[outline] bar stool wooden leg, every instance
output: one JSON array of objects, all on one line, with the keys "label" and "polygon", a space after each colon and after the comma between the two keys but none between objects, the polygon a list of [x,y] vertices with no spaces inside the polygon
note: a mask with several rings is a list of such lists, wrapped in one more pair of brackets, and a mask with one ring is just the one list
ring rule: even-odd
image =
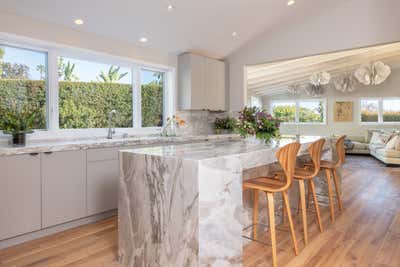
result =
[{"label": "bar stool wooden leg", "polygon": [[335,222],[334,204],[333,202],[332,195],[332,190],[331,177],[331,173],[329,169],[326,169],[326,174],[328,190],[329,203],[330,207],[330,211],[331,219],[332,223]]},{"label": "bar stool wooden leg", "polygon": [[292,239],[294,247],[295,255],[298,255],[297,239],[296,238],[292,218],[290,206],[288,198],[287,193],[286,191],[283,191],[282,194],[284,202],[284,205],[288,215],[289,226],[290,228]]},{"label": "bar stool wooden leg", "polygon": [[273,193],[267,193],[268,205],[269,223],[271,240],[272,248],[272,257],[273,267],[276,267],[277,265],[277,259],[276,240],[275,223],[274,204],[274,198]]},{"label": "bar stool wooden leg", "polygon": [[253,239],[255,239],[257,238],[257,234],[258,218],[258,205],[259,195],[259,191],[258,189],[254,189],[253,191],[254,195],[254,199],[253,214]]},{"label": "bar stool wooden leg", "polygon": [[338,178],[337,174],[336,169],[333,169],[333,174],[335,187],[336,191],[336,195],[338,203],[339,210],[342,211],[343,209],[343,208],[340,192]]},{"label": "bar stool wooden leg", "polygon": [[323,232],[322,220],[321,219],[320,211],[316,194],[314,183],[312,179],[311,179],[307,182],[309,182],[309,187],[311,190],[311,191],[313,198],[314,205],[316,212],[317,221],[319,225],[320,231],[321,232]]},{"label": "bar stool wooden leg", "polygon": [[303,224],[304,240],[305,245],[309,244],[308,243],[307,217],[306,203],[305,200],[305,189],[304,182],[303,180],[299,180],[300,196],[301,205],[302,215]]},{"label": "bar stool wooden leg", "polygon": [[282,224],[286,223],[285,222],[285,207],[284,200],[282,197]]}]

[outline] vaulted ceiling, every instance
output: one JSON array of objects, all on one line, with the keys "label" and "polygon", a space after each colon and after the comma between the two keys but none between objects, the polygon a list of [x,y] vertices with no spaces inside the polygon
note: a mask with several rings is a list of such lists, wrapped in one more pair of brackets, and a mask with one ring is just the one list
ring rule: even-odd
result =
[{"label": "vaulted ceiling", "polygon": [[310,76],[314,73],[327,71],[333,77],[352,72],[363,64],[380,60],[392,67],[398,67],[400,64],[400,43],[394,43],[385,45],[364,48],[307,57],[266,64],[255,65],[247,67],[247,87],[250,95],[262,95],[269,96],[282,94],[286,92],[289,86],[296,83],[301,84],[308,83]]},{"label": "vaulted ceiling", "polygon": [[[139,40],[142,36],[148,38],[147,46],[171,53],[179,53],[189,51],[200,53],[211,57],[222,58],[241,46],[254,37],[284,23],[289,23],[294,16],[308,19],[317,13],[326,11],[333,6],[346,0],[297,0],[293,6],[287,6],[287,0],[111,0],[0,0],[1,12],[25,16],[42,21],[74,28],[80,31],[88,32],[122,41],[126,41],[136,45],[140,44]],[[73,22],[77,18],[83,19],[84,24],[77,27]],[[174,7],[171,12],[167,8],[170,4]],[[237,36],[232,36],[233,32],[237,32]]]}]

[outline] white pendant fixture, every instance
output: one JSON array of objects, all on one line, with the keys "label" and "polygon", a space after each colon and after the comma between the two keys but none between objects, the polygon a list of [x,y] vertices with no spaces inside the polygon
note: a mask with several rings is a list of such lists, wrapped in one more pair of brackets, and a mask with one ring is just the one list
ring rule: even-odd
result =
[{"label": "white pendant fixture", "polygon": [[287,91],[290,96],[295,97],[299,96],[301,94],[302,88],[301,84],[299,83],[294,83],[290,85],[289,84]]},{"label": "white pendant fixture", "polygon": [[316,86],[322,85],[326,85],[330,82],[331,76],[328,72],[322,72],[318,73],[313,73],[310,77],[310,83]]},{"label": "white pendant fixture", "polygon": [[356,90],[357,82],[355,77],[351,73],[349,74],[344,74],[333,79],[333,82],[335,89],[344,93],[348,92],[352,92]]},{"label": "white pendant fixture", "polygon": [[365,64],[361,66],[355,71],[354,75],[361,84],[366,85],[378,85],[382,83],[388,78],[391,73],[391,70],[389,66],[380,61],[377,61],[377,62]]}]

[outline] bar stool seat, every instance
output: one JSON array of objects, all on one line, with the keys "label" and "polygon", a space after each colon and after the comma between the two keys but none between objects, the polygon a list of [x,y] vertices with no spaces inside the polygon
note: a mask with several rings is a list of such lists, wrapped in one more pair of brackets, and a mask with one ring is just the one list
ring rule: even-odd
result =
[{"label": "bar stool seat", "polygon": [[273,177],[257,177],[259,178],[255,178],[247,180],[243,183],[243,187],[251,189],[258,189],[263,191],[280,192],[285,185],[285,182],[278,180]]}]

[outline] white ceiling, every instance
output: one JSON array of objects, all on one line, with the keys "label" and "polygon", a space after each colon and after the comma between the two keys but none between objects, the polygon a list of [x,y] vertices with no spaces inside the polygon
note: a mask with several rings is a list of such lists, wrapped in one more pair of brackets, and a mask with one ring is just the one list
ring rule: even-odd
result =
[{"label": "white ceiling", "polygon": [[[150,41],[145,45],[171,53],[194,52],[217,58],[223,58],[257,35],[283,23],[288,23],[294,15],[308,18],[312,11],[319,10],[323,11],[331,0],[297,0],[295,5],[288,7],[286,0],[148,0],[26,0],[0,0],[1,11],[33,18],[74,28],[82,31],[94,33],[103,36],[137,44],[140,37],[147,37]],[[86,23],[81,26],[74,25],[73,20],[81,17]],[[171,13],[167,9],[169,2],[175,7]],[[231,37],[234,30],[238,33],[238,37]]]}]

